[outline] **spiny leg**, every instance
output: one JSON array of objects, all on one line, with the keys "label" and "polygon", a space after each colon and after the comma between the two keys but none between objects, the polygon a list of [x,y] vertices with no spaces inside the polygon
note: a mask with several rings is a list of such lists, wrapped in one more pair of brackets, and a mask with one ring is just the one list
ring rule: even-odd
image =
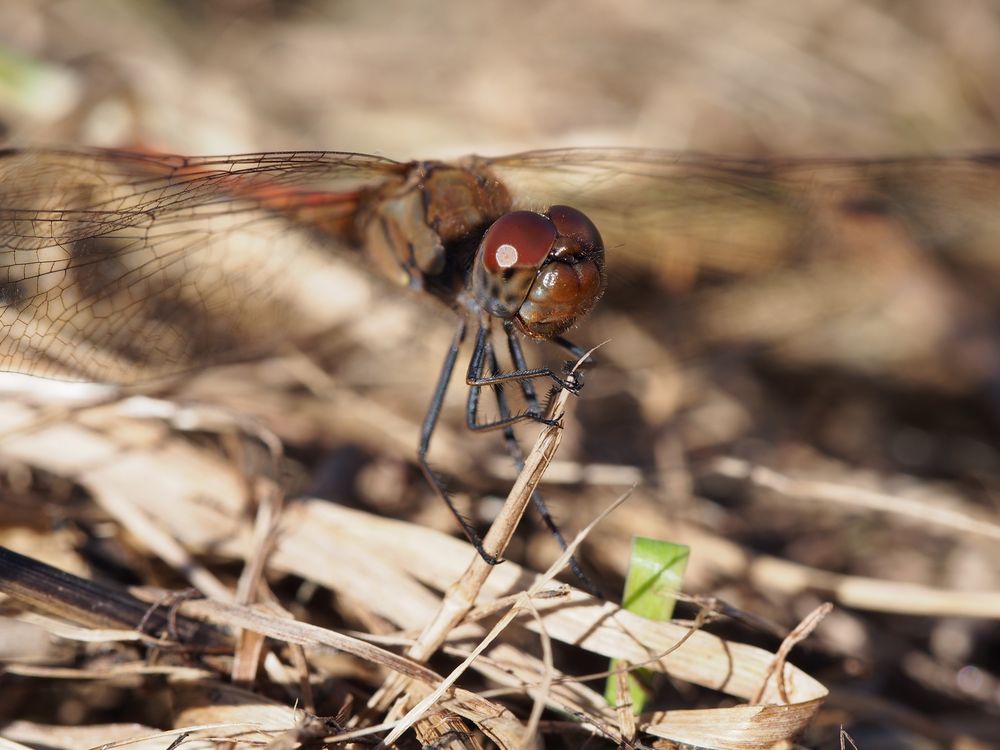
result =
[{"label": "spiny leg", "polygon": [[[520,368],[511,372],[505,373],[500,372],[486,377],[482,376],[487,350],[487,344],[491,329],[489,321],[481,321],[472,358],[467,371],[466,382],[468,386],[482,387],[498,383],[517,382],[539,378],[549,378],[556,387],[575,393],[579,391],[580,385],[577,379],[572,376],[560,376],[549,368]],[[509,327],[505,324],[505,330]]]},{"label": "spiny leg", "polygon": [[[526,361],[513,325],[510,321],[504,321],[504,331],[512,363],[517,370],[526,370]],[[533,383],[529,379],[520,382],[522,392],[528,405],[528,410],[543,413],[537,398]]]},{"label": "spiny leg", "polygon": [[[468,428],[473,431],[488,431],[505,428],[523,421],[533,421],[552,426],[558,425],[558,420],[547,417],[539,407],[531,385],[526,390],[523,384],[536,378],[550,378],[558,388],[579,392],[580,381],[573,377],[561,378],[548,368],[528,368],[519,365],[517,370],[508,373],[496,372],[488,376],[483,375],[487,361],[493,352],[490,337],[490,323],[481,320],[472,356],[466,374],[466,382],[470,389],[467,402],[466,421]],[[510,382],[520,383],[529,405],[529,410],[516,414],[508,413],[493,421],[480,423],[478,413],[481,389],[487,386],[497,387]]]},{"label": "spiny leg", "polygon": [[466,322],[464,318],[460,322],[454,338],[445,358],[439,378],[432,399],[421,428],[418,460],[420,467],[428,481],[453,514],[458,521],[466,537],[483,560],[493,566],[502,561],[485,551],[481,538],[472,525],[456,508],[442,480],[430,467],[427,457],[431,438],[438,421],[449,381],[455,365],[460,348],[466,333]]}]

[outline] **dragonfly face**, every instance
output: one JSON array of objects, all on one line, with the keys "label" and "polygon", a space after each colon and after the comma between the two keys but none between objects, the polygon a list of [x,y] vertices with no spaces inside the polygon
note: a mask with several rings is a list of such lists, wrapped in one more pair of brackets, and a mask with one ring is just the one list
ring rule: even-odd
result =
[{"label": "dragonfly face", "polygon": [[473,292],[480,307],[500,319],[513,321],[522,333],[537,338],[548,338],[563,333],[594,307],[606,287],[603,242],[595,226],[583,213],[566,206],[553,206],[542,214],[526,211],[511,212],[497,219],[484,236],[476,256],[473,269]]}]

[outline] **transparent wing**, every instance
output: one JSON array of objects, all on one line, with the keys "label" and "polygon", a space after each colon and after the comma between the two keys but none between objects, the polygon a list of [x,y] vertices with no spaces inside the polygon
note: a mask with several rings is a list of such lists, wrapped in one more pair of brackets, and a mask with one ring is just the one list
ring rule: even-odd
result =
[{"label": "transparent wing", "polygon": [[[964,387],[997,377],[997,293],[1000,289],[1000,159],[994,155],[949,158],[845,160],[739,160],[659,151],[571,149],[527,153],[483,161],[494,175],[512,188],[520,207],[538,208],[554,203],[567,203],[588,213],[604,235],[612,281],[607,301],[613,306],[616,299],[655,339],[679,350],[684,358],[700,357],[709,347],[766,346],[804,363],[845,366],[857,371]],[[599,334],[614,337],[613,330],[602,329]]]},{"label": "transparent wing", "polygon": [[250,355],[296,336],[309,336],[362,302],[341,282],[320,291],[333,269],[333,250],[349,249],[359,188],[397,176],[403,167],[384,158],[344,153],[275,153],[212,158],[191,158],[111,151],[27,151],[0,152],[0,368],[34,374],[129,384],[169,375],[210,363]]},{"label": "transparent wing", "polygon": [[[604,308],[615,306],[683,358],[698,358],[708,349],[765,345],[798,359],[920,379],[976,383],[995,370],[1000,220],[994,207],[1000,191],[1000,160],[993,158],[793,161],[737,160],[654,151],[571,149],[477,161],[508,185],[519,207],[540,208],[562,202],[588,212],[606,239],[613,282]],[[362,314],[363,305],[343,282],[324,278],[332,269],[332,250],[351,249],[355,214],[363,188],[402,178],[408,166],[377,157],[343,153],[280,153],[191,158],[108,151],[8,151],[0,156],[0,367],[29,373],[133,383],[273,348],[274,343],[311,335],[346,311]],[[596,325],[596,336],[614,338],[615,328]],[[642,353],[631,352],[631,365],[642,367]]]},{"label": "transparent wing", "polygon": [[953,158],[748,160],[664,151],[586,148],[540,151],[484,160],[496,176],[515,190],[523,206],[566,202],[590,214],[615,252],[630,262],[646,265],[695,265],[701,273],[749,273],[781,266],[811,233],[836,230],[839,220],[883,214],[895,217],[928,249],[947,250],[971,263],[987,262],[997,269],[996,253],[983,258],[982,243],[1000,233],[1000,216],[994,209],[1000,194],[1000,154]]}]

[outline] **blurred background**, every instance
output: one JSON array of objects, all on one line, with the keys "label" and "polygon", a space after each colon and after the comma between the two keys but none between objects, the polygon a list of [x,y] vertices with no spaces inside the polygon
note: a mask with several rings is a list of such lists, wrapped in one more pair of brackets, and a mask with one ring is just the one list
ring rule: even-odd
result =
[{"label": "blurred background", "polygon": [[379,153],[403,159],[574,145],[617,145],[767,154],[886,154],[981,148],[997,145],[998,36],[996,3],[965,0],[953,3],[826,0],[796,5],[757,0],[745,2],[486,2],[468,6],[452,3],[275,1],[181,2],[57,2],[11,0],[0,9],[0,42],[3,46],[0,113],[9,140],[104,145],[139,143],[187,154],[315,148]]},{"label": "blurred background", "polygon": [[[0,5],[0,136],[5,145],[98,145],[197,154],[303,149],[349,150],[408,160],[574,146],[623,146],[701,151],[763,158],[944,154],[1000,148],[1000,7],[996,2],[776,1],[355,2],[288,0],[57,2],[9,0]],[[639,492],[584,548],[587,569],[611,592],[621,585],[630,534],[642,530],[694,545],[688,589],[718,595],[776,626],[743,637],[767,645],[824,599],[840,605],[797,662],[834,692],[811,741],[830,748],[837,727],[846,724],[863,748],[952,747],[1000,735],[1000,641],[995,620],[957,604],[935,606],[904,590],[902,605],[884,606],[892,586],[853,599],[845,583],[872,580],[970,594],[987,608],[1000,588],[995,536],[1000,482],[1000,371],[996,358],[997,224],[989,224],[1000,186],[992,172],[975,184],[938,184],[933,171],[915,181],[929,213],[988,225],[976,274],[920,273],[919,295],[891,311],[920,339],[922,312],[958,298],[976,313],[950,318],[921,360],[952,358],[930,376],[906,370],[913,356],[867,371],[825,352],[788,352],[751,360],[725,338],[712,368],[680,384],[662,330],[633,321],[662,311],[670,280],[649,289],[631,277],[582,334],[586,344],[613,339],[576,406],[547,492],[556,516],[572,534],[634,480]],[[258,367],[195,378],[181,388],[183,397],[220,404],[262,418],[286,443],[288,487],[453,531],[454,524],[413,467],[417,428],[452,329],[449,318],[395,301],[314,356],[337,383],[331,393],[302,369],[292,379]],[[461,428],[464,393],[456,382],[446,409],[438,461],[476,521],[488,521],[492,498],[504,495],[512,473],[498,440],[468,440]],[[556,547],[531,519],[512,555],[538,568],[553,558]],[[986,532],[924,522],[932,510],[954,512],[989,526]],[[850,321],[874,349],[897,344],[895,330]],[[800,297],[775,297],[770,306],[783,316]],[[862,266],[851,266],[847,287],[866,278]],[[952,322],[977,320],[975,332]],[[976,358],[975,378],[963,365]],[[750,475],[759,466],[778,473]]]}]

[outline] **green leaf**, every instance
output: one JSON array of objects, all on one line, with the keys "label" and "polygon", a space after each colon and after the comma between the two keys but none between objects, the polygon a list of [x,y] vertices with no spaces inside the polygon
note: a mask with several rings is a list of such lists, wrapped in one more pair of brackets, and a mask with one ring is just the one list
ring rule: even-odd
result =
[{"label": "green leaf", "polygon": [[[642,617],[656,621],[665,621],[672,617],[676,601],[676,593],[680,591],[690,551],[688,546],[666,541],[640,537],[633,537],[631,556],[622,602],[623,608]],[[641,713],[650,694],[649,684],[654,673],[649,670],[637,669],[630,672],[626,678],[634,713]],[[618,702],[618,678],[614,673],[608,677],[604,696],[612,707]],[[622,662],[612,659],[610,668],[613,673],[623,666]]]}]

